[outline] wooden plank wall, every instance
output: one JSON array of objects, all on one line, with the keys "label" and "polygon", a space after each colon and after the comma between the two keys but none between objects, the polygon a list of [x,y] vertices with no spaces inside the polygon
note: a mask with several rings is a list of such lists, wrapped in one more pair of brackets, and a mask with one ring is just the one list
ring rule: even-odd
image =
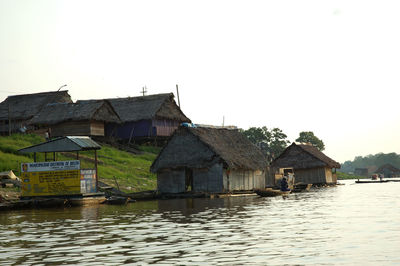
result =
[{"label": "wooden plank wall", "polygon": [[301,182],[307,184],[322,184],[327,183],[326,171],[324,167],[318,167],[320,168],[302,169],[295,169],[294,173],[295,175],[295,183]]},{"label": "wooden plank wall", "polygon": [[207,168],[203,169],[192,169],[193,171],[193,191],[200,192],[223,192],[223,184],[222,173],[223,171],[222,164],[214,164],[213,166],[208,169]]},{"label": "wooden plank wall", "polygon": [[169,120],[165,119],[163,120],[153,120],[153,127],[155,127],[157,136],[169,136],[179,127],[180,123],[180,122],[173,120]]},{"label": "wooden plank wall", "polygon": [[[238,170],[231,170],[229,173],[229,178],[226,170],[224,170],[223,179],[224,191],[235,191],[246,190],[261,189],[265,188],[266,171],[260,171]],[[228,178],[229,180],[229,187],[228,184]]]},{"label": "wooden plank wall", "polygon": [[181,193],[185,192],[185,173],[184,169],[175,170],[167,169],[166,170],[160,171],[157,174],[157,187],[159,192],[162,193]]},{"label": "wooden plank wall", "polygon": [[52,137],[61,136],[104,136],[104,123],[100,122],[96,122],[92,121],[93,122],[86,121],[88,122],[82,121],[73,121],[71,122],[66,122],[51,126],[51,135]]}]

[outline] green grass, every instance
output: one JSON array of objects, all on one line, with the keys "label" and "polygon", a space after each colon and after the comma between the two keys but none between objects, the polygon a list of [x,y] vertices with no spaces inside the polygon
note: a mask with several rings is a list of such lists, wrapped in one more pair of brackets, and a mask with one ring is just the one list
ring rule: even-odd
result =
[{"label": "green grass", "polygon": [[[100,180],[112,186],[116,187],[114,176],[121,189],[126,192],[135,192],[156,189],[156,175],[149,171],[151,165],[160,150],[158,147],[144,146],[138,148],[144,153],[137,155],[116,149],[108,145],[103,145],[101,150],[98,151],[98,172]],[[0,137],[0,171],[13,170],[16,175],[20,175],[20,162],[33,162],[33,154],[19,154],[18,150],[22,148],[41,143],[44,139],[35,135],[24,135],[16,134],[9,137]],[[81,169],[89,168],[94,168],[94,151],[80,152],[81,165]],[[75,160],[76,153],[64,153],[66,154],[57,153],[57,160]],[[37,154],[37,161],[44,161],[44,154]],[[48,158],[52,157],[49,153]]]},{"label": "green grass", "polygon": [[338,180],[353,179],[364,179],[369,177],[359,176],[353,175],[337,171],[339,172],[335,173],[337,174],[337,178]]}]

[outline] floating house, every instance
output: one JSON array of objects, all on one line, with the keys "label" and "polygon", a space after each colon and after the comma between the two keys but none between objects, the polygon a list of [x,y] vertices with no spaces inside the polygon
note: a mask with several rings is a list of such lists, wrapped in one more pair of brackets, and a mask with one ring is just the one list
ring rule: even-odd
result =
[{"label": "floating house", "polygon": [[51,137],[70,136],[105,136],[105,123],[115,123],[117,124],[121,122],[113,107],[111,105],[107,100],[91,100],[89,101],[78,101],[75,103],[59,103],[49,104],[42,108],[40,112],[31,119],[30,124],[38,128],[47,128],[51,134]]},{"label": "floating house", "polygon": [[0,103],[0,134],[3,135],[20,131],[24,131],[29,128],[29,121],[35,115],[45,106],[50,103],[71,103],[72,101],[70,96],[67,91],[56,91],[54,92],[46,92],[30,94],[18,95],[11,96],[7,97],[4,101]]},{"label": "floating house", "polygon": [[400,169],[397,168],[390,164],[385,164],[381,166],[374,172],[385,175],[383,176],[385,177],[399,177],[400,175]]},{"label": "floating house", "polygon": [[293,143],[283,151],[281,155],[276,158],[270,165],[278,172],[283,168],[289,168],[293,169],[295,179],[295,183],[312,184],[318,185],[329,184],[337,184],[336,169],[340,168],[340,164],[327,156],[316,148],[310,144],[299,144]]},{"label": "floating house", "polygon": [[121,124],[115,123],[107,123],[106,128],[106,136],[107,136],[130,141],[132,139],[136,140],[154,138],[158,137],[165,138],[169,137],[178,127],[182,122],[192,122],[185,115],[177,105],[174,100],[174,95],[170,93],[145,96],[108,99],[114,109],[120,118],[122,122]]},{"label": "floating house", "polygon": [[267,163],[266,159],[261,151],[237,130],[221,128],[185,127],[179,127],[171,137],[151,166],[151,171],[157,173],[157,186],[160,193],[205,192],[219,193],[246,190],[261,189],[265,188],[265,179]]}]

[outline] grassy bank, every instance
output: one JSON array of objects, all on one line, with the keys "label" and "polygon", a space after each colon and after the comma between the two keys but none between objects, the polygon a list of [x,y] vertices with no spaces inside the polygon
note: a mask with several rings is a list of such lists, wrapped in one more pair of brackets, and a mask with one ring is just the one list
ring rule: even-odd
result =
[{"label": "grassy bank", "polygon": [[335,173],[337,174],[337,178],[338,180],[355,179],[364,179],[368,178],[368,177],[353,175],[337,171],[339,172]]},{"label": "grassy bank", "polygon": [[[142,146],[137,147],[141,154],[134,154],[119,150],[107,145],[102,145],[102,149],[98,151],[98,161],[99,159],[98,169],[99,179],[104,182],[115,187],[117,182],[123,192],[135,192],[156,189],[156,175],[149,172],[150,166],[161,149],[156,147]],[[16,175],[20,176],[20,163],[25,162],[33,162],[33,154],[19,154],[17,150],[26,147],[43,142],[43,138],[39,136],[30,134],[24,135],[17,134],[7,137],[0,137],[0,171],[13,170]],[[80,152],[81,166],[82,169],[89,168],[94,168],[94,151]],[[75,153],[57,153],[57,160],[74,160],[76,157]],[[44,154],[38,154],[37,161],[44,161]]]}]

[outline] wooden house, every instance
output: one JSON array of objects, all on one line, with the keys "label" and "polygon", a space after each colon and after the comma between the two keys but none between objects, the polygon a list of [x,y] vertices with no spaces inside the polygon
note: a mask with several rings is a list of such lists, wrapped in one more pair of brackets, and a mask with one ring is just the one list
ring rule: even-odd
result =
[{"label": "wooden house", "polygon": [[273,168],[278,170],[282,168],[292,168],[295,176],[295,183],[314,184],[318,185],[327,184],[336,184],[337,180],[335,172],[335,168],[340,168],[340,164],[327,156],[316,148],[316,147],[309,144],[299,144],[293,143],[283,151],[281,155],[274,160],[271,165]]},{"label": "wooden house", "polygon": [[31,118],[35,115],[46,105],[50,103],[71,103],[72,101],[70,96],[67,91],[57,91],[53,92],[46,92],[11,96],[7,97],[4,101],[0,103],[0,134],[5,134],[17,132],[20,130],[25,130],[25,128],[29,128],[28,123]]},{"label": "wooden house", "polygon": [[157,185],[159,193],[180,193],[189,191],[198,192],[224,192],[244,190],[262,189],[265,188],[265,171],[267,166],[267,162],[265,157],[261,151],[237,130],[221,128],[205,128],[201,127],[195,128],[183,127],[179,127],[171,137],[151,166],[151,171],[157,173]]},{"label": "wooden house", "polygon": [[106,136],[114,137],[119,139],[128,140],[135,139],[135,140],[152,138],[157,137],[169,137],[178,127],[183,122],[192,122],[185,115],[177,105],[174,100],[174,96],[171,92],[166,94],[159,94],[146,96],[108,99],[123,123],[122,124],[112,123],[107,123],[106,128]]},{"label": "wooden house", "polygon": [[385,175],[383,176],[385,177],[400,177],[400,169],[397,168],[390,164],[385,164],[381,166],[374,172]]},{"label": "wooden house", "polygon": [[50,129],[51,137],[70,136],[104,136],[105,123],[120,123],[120,119],[109,102],[105,100],[78,101],[75,103],[63,103],[49,104],[42,108],[40,112],[30,121],[30,124],[34,125],[39,128],[46,128]]}]

